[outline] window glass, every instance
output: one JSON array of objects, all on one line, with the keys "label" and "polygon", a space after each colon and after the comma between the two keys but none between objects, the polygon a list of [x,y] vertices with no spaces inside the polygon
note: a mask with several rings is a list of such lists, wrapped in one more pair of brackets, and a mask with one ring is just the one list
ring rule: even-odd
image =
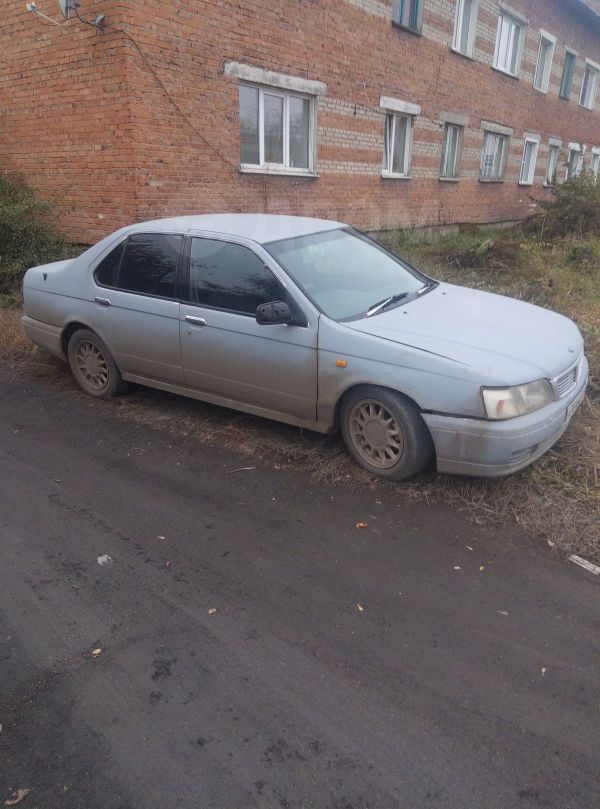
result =
[{"label": "window glass", "polygon": [[283,164],[283,110],[284,100],[282,96],[272,95],[265,92],[264,97],[264,159],[266,163],[270,163]]},{"label": "window glass", "polygon": [[594,107],[598,83],[599,71],[590,65],[587,65],[582,86],[580,100],[580,104],[588,109],[592,109]]},{"label": "window glass", "polygon": [[494,65],[497,68],[505,72],[516,75],[518,71],[518,64],[520,47],[521,25],[507,15],[501,14],[499,18],[496,46]]},{"label": "window glass", "polygon": [[308,99],[291,95],[288,100],[289,106],[289,162],[291,167],[300,168],[309,168],[309,135],[310,113],[310,103]]},{"label": "window glass", "polygon": [[569,156],[567,168],[567,179],[573,179],[581,172],[583,160],[583,153],[578,149],[569,149]]},{"label": "window glass", "polygon": [[310,171],[312,166],[312,158],[311,129],[314,103],[313,99],[283,91],[277,92],[260,87],[241,85],[239,94],[240,104],[240,160],[243,166],[275,166],[282,169],[286,168]]},{"label": "window glass", "polygon": [[240,154],[242,163],[255,164],[259,164],[259,96],[257,88],[241,85],[239,89],[240,115]]},{"label": "window glass", "polygon": [[402,176],[408,175],[409,165],[410,135],[411,119],[407,116],[389,114],[386,118],[385,140],[384,147],[384,170],[388,172]]},{"label": "window glass", "polygon": [[440,176],[452,178],[458,176],[458,159],[460,135],[460,127],[456,125],[446,124],[446,130],[445,141],[442,153]]},{"label": "window glass", "polygon": [[551,145],[549,152],[547,169],[546,174],[546,184],[552,185],[556,183],[556,178],[560,153],[560,147],[557,145]]},{"label": "window glass", "polygon": [[574,53],[567,51],[565,56],[565,60],[561,82],[560,95],[561,98],[569,99],[571,94],[574,74],[576,63],[576,57]]},{"label": "window glass", "polygon": [[454,49],[466,55],[472,56],[475,35],[477,12],[477,0],[457,0],[453,45]]},{"label": "window glass", "polygon": [[525,142],[520,177],[519,182],[523,184],[533,184],[535,175],[535,170],[538,147],[538,143],[527,139]]},{"label": "window glass", "polygon": [[401,24],[413,30],[418,31],[419,29],[419,12],[420,0],[401,0],[401,10],[400,14]]},{"label": "window glass", "polygon": [[194,238],[191,245],[189,299],[193,303],[246,314],[255,315],[257,307],[261,304],[285,299],[285,292],[279,283],[257,255],[244,246],[212,239]]},{"label": "window glass", "polygon": [[175,297],[175,285],[178,257],[183,237],[171,234],[134,234],[127,241],[116,285],[123,290],[169,298]]},{"label": "window glass", "polygon": [[503,174],[504,164],[504,152],[506,144],[506,136],[501,135],[494,133],[486,132],[481,164],[481,177],[485,179],[501,179]]},{"label": "window glass", "polygon": [[109,253],[97,266],[94,274],[96,279],[99,284],[107,286],[115,286],[119,266],[125,243],[124,239],[120,244]]},{"label": "window glass", "polygon": [[534,80],[534,87],[543,91],[547,91],[548,89],[554,50],[554,43],[550,40],[542,36],[540,40],[538,55],[538,60]]},{"label": "window glass", "polygon": [[590,169],[595,179],[597,179],[600,171],[600,152],[594,152],[592,155],[591,165]]}]

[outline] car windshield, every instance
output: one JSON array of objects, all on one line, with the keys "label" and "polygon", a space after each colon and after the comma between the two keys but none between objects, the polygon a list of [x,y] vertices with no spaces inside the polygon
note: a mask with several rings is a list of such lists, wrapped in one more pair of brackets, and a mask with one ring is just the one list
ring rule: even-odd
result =
[{"label": "car windshield", "polygon": [[379,246],[367,237],[351,229],[338,229],[273,242],[263,245],[325,315],[337,320],[347,320],[365,316],[372,308],[382,312],[389,306],[400,301],[404,303],[427,283],[428,279]]}]

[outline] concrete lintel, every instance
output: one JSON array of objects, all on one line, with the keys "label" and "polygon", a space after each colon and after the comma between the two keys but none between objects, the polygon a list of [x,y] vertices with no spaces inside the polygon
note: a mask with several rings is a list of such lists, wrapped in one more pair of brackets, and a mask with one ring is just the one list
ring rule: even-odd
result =
[{"label": "concrete lintel", "polygon": [[226,62],[224,68],[225,75],[234,78],[249,82],[316,96],[327,94],[327,84],[322,82],[284,74],[254,66],[236,62]]},{"label": "concrete lintel", "polygon": [[380,96],[380,108],[390,111],[402,113],[409,115],[417,116],[421,114],[421,107],[420,105],[394,98],[385,96]]},{"label": "concrete lintel", "polygon": [[508,136],[512,136],[514,133],[514,128],[503,125],[493,122],[482,119],[481,122],[481,128],[487,131]]}]

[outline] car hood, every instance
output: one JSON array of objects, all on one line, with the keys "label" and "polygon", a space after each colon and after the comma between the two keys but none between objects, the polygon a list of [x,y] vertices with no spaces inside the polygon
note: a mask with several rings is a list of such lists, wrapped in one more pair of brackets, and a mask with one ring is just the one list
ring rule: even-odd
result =
[{"label": "car hood", "polygon": [[577,326],[566,317],[546,309],[507,297],[444,283],[440,283],[435,289],[412,301],[376,315],[346,324],[352,329],[447,358],[461,365],[476,368],[498,384],[517,384],[544,377],[554,378],[571,365],[583,351],[583,340]]}]

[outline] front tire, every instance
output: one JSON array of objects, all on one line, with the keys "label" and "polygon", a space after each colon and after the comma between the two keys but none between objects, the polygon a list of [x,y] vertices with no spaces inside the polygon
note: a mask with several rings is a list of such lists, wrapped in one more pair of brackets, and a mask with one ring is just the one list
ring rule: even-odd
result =
[{"label": "front tire", "polygon": [[373,474],[392,480],[406,480],[426,468],[434,457],[434,449],[431,437],[418,408],[410,399],[392,391],[374,386],[366,386],[350,392],[343,400],[340,413],[341,430],[348,451],[361,466]]},{"label": "front tire", "polygon": [[84,392],[96,398],[111,398],[124,392],[127,387],[113,358],[103,341],[92,330],[82,328],[75,331],[68,342],[68,357],[71,370],[75,379]]}]

